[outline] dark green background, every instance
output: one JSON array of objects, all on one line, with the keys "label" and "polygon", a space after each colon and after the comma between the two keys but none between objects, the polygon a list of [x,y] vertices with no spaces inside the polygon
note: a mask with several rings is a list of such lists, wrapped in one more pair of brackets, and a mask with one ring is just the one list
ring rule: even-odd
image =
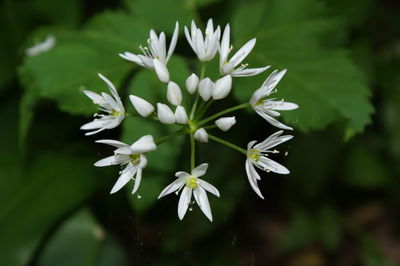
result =
[{"label": "dark green background", "polygon": [[[0,266],[33,265],[45,266],[206,265],[357,265],[380,266],[400,264],[399,190],[400,180],[400,6],[398,1],[291,0],[245,1],[202,0],[162,1],[138,0],[98,1],[2,0],[0,11],[0,141]],[[266,199],[262,201],[250,188],[244,170],[244,157],[216,143],[199,144],[198,161],[211,164],[206,179],[221,191],[221,199],[209,196],[215,222],[210,223],[197,207],[180,222],[177,216],[177,197],[170,196],[158,201],[156,197],[165,185],[172,182],[175,170],[187,170],[189,163],[188,139],[182,137],[161,145],[156,152],[149,154],[149,165],[145,170],[138,197],[130,194],[132,183],[115,195],[108,194],[117,177],[118,167],[93,168],[95,161],[110,154],[110,149],[94,143],[98,138],[115,138],[131,143],[146,133],[159,138],[172,130],[156,123],[127,118],[121,127],[87,138],[78,128],[90,119],[96,108],[81,92],[83,88],[100,92],[106,88],[96,74],[105,74],[118,88],[129,110],[128,94],[139,95],[153,102],[165,100],[165,88],[150,71],[145,71],[117,56],[124,51],[138,52],[138,45],[146,43],[150,28],[171,34],[176,20],[180,22],[180,36],[175,54],[168,65],[173,80],[182,85],[187,76],[200,67],[183,35],[183,25],[189,25],[191,18],[204,25],[210,16],[219,25],[231,24],[234,50],[255,36],[258,42],[246,61],[252,66],[272,65],[270,70],[288,68],[288,73],[279,85],[277,97],[298,103],[300,109],[283,114],[283,120],[294,127],[294,139],[281,147],[281,154],[273,157],[292,171],[287,177],[264,172],[260,187]],[[275,130],[253,112],[239,112],[237,117],[238,122],[228,133],[214,133],[243,147],[252,139],[262,140]],[[265,78],[266,73],[253,78],[236,78],[231,96],[212,107],[215,112],[246,101]],[[54,49],[33,57],[26,57],[25,50],[46,38],[49,33],[56,37]],[[217,64],[215,59],[206,72],[215,79]]]}]

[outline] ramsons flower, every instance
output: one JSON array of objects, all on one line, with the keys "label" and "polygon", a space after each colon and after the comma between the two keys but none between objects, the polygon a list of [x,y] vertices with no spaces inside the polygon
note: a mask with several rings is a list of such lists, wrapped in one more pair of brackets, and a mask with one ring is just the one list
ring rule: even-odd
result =
[{"label": "ramsons flower", "polygon": [[292,128],[283,124],[274,118],[281,115],[278,111],[283,111],[297,109],[298,105],[294,103],[281,101],[277,101],[273,99],[265,99],[272,93],[276,92],[275,87],[281,79],[285,74],[287,70],[283,70],[279,72],[276,70],[272,72],[259,89],[255,91],[251,98],[250,103],[253,109],[262,117],[268,122],[274,126],[279,128],[288,130],[292,130]]},{"label": "ramsons flower", "polygon": [[216,120],[215,123],[219,129],[226,132],[227,131],[236,123],[236,119],[235,116],[231,116],[233,117],[223,117]]},{"label": "ramsons flower", "polygon": [[143,54],[134,54],[129,52],[125,52],[119,55],[123,58],[127,60],[131,61],[143,67],[150,69],[154,69],[157,75],[161,82],[167,83],[169,80],[169,72],[166,66],[176,46],[178,36],[179,26],[177,21],[176,24],[171,41],[169,46],[168,53],[166,50],[166,37],[163,31],[158,37],[154,30],[150,30],[150,37],[147,42],[148,42],[148,47],[139,47]]},{"label": "ramsons flower", "polygon": [[219,50],[220,56],[220,72],[223,76],[229,74],[233,77],[238,77],[253,76],[263,72],[271,66],[267,66],[259,68],[247,68],[247,64],[243,64],[238,67],[237,66],[244,60],[254,47],[256,42],[256,38],[252,39],[245,44],[228,60],[229,53],[231,52],[232,48],[230,45],[230,27],[228,23],[224,30],[224,31]]},{"label": "ramsons flower", "polygon": [[208,19],[207,25],[204,38],[202,32],[196,25],[194,21],[191,22],[191,26],[190,33],[187,27],[185,26],[184,30],[186,38],[193,50],[196,54],[200,61],[206,62],[211,60],[215,55],[218,50],[219,45],[220,33],[220,27],[218,26],[215,31],[214,28],[212,19]]},{"label": "ramsons flower", "polygon": [[213,194],[218,197],[221,196],[219,192],[214,186],[207,182],[199,178],[205,174],[208,167],[208,163],[204,163],[193,169],[190,174],[186,172],[178,172],[174,175],[178,178],[164,189],[159,195],[158,199],[176,191],[177,193],[183,188],[179,199],[178,206],[178,217],[182,220],[186,214],[189,204],[191,204],[191,198],[193,193],[196,202],[200,208],[210,221],[212,221],[212,215],[208,198],[206,192],[207,191]]},{"label": "ramsons flower", "polygon": [[285,135],[281,136],[284,131],[278,131],[270,136],[262,142],[257,144],[255,140],[248,143],[247,148],[247,157],[245,165],[247,176],[251,186],[256,193],[263,199],[264,198],[259,189],[257,182],[257,180],[261,180],[261,178],[255,169],[255,167],[267,172],[271,171],[280,174],[288,174],[290,173],[288,169],[280,164],[268,158],[268,153],[278,153],[278,151],[270,149],[286,141],[290,140],[293,136],[289,135]]},{"label": "ramsons flower", "polygon": [[101,79],[106,83],[110,91],[112,96],[104,92],[100,95],[94,92],[86,90],[83,91],[87,97],[88,97],[96,104],[100,105],[100,110],[107,114],[95,114],[95,118],[93,121],[83,125],[80,129],[85,130],[94,130],[89,132],[85,133],[85,135],[92,135],[102,131],[106,129],[111,129],[117,127],[125,117],[125,110],[120,98],[114,85],[106,78],[102,75],[98,74]]},{"label": "ramsons flower", "polygon": [[156,145],[151,135],[147,135],[142,137],[131,145],[126,144],[122,142],[115,140],[103,139],[105,140],[98,140],[95,142],[106,144],[113,146],[117,148],[114,152],[114,155],[104,158],[98,161],[93,165],[100,167],[114,165],[126,165],[124,169],[120,172],[120,176],[110,192],[112,194],[118,191],[130,181],[131,179],[134,180],[134,186],[132,192],[133,195],[138,189],[141,181],[143,168],[145,168],[147,164],[147,160],[144,154],[145,153],[156,150]]}]

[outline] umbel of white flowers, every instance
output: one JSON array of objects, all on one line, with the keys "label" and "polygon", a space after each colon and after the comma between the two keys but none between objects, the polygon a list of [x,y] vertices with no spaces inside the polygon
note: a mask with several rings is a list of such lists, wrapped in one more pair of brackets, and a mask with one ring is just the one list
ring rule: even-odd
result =
[{"label": "umbel of white flowers", "polygon": [[[289,170],[268,157],[279,152],[272,148],[291,139],[292,135],[282,135],[284,130],[292,130],[292,128],[277,120],[280,115],[279,111],[288,111],[298,108],[297,104],[274,98],[268,97],[277,91],[276,87],[285,74],[286,70],[272,72],[266,79],[260,88],[256,89],[249,101],[212,114],[207,112],[214,101],[226,99],[233,87],[235,77],[248,77],[260,74],[267,70],[270,66],[251,68],[242,63],[256,45],[256,38],[248,41],[229,58],[233,48],[230,44],[230,24],[226,25],[221,38],[221,26],[214,27],[213,21],[209,19],[204,33],[193,20],[189,28],[184,26],[184,35],[202,66],[197,73],[191,73],[182,85],[170,79],[170,71],[167,66],[176,46],[179,33],[179,25],[177,21],[167,52],[165,32],[157,33],[150,29],[150,36],[147,41],[148,47],[139,47],[141,53],[123,52],[118,54],[123,58],[147,69],[153,70],[160,81],[165,84],[160,87],[160,92],[165,92],[165,97],[152,101],[133,95],[128,95],[136,114],[128,114],[125,109],[116,88],[107,78],[100,74],[100,78],[105,82],[111,94],[83,91],[99,108],[102,113],[94,115],[94,120],[83,125],[80,129],[89,131],[84,135],[92,135],[107,129],[112,129],[120,125],[127,115],[132,119],[139,119],[135,116],[165,124],[175,125],[178,129],[168,135],[155,138],[151,135],[145,135],[129,145],[117,140],[107,139],[95,141],[115,147],[114,154],[93,164],[98,167],[117,165],[123,167],[115,184],[111,190],[111,194],[117,192],[133,179],[132,195],[137,192],[141,183],[143,170],[148,164],[146,153],[157,151],[157,146],[177,136],[188,135],[190,139],[190,173],[181,171],[175,173],[176,179],[161,191],[159,199],[174,192],[180,195],[178,203],[178,216],[182,220],[192,203],[191,196],[209,220],[213,220],[210,204],[206,191],[220,197],[218,189],[200,177],[206,176],[209,163],[204,163],[196,167],[196,141],[204,143],[214,141],[227,146],[245,155],[245,171],[251,187],[259,197],[264,198],[257,183],[262,179],[256,169],[279,174],[289,174]],[[258,144],[256,140],[250,141],[245,149],[210,133],[217,128],[226,133],[236,124],[236,116],[224,116],[243,109],[252,109],[272,126],[282,129]],[[207,64],[219,53],[219,68],[213,76],[220,75],[217,80],[205,75]],[[185,88],[189,94],[183,94],[181,88]],[[188,95],[192,100],[184,100],[184,95]]]}]

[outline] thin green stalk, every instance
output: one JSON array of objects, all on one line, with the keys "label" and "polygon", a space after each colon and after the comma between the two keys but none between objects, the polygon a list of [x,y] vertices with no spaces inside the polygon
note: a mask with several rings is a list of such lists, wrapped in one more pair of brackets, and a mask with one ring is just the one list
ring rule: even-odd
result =
[{"label": "thin green stalk", "polygon": [[211,125],[203,127],[205,130],[210,129],[216,128],[218,126],[214,124]]},{"label": "thin green stalk", "polygon": [[238,151],[244,154],[246,154],[246,150],[234,144],[227,141],[221,139],[208,133],[208,138],[213,140],[222,144]]},{"label": "thin green stalk", "polygon": [[199,108],[199,112],[197,116],[196,115],[196,120],[198,119],[202,119],[201,118],[207,110],[210,107],[214,100],[212,99],[210,99],[203,108]]},{"label": "thin green stalk", "polygon": [[247,108],[251,105],[249,103],[245,103],[240,105],[234,106],[232,107],[222,111],[218,113],[204,119],[199,122],[198,125],[199,127],[204,124],[221,116],[234,111]]},{"label": "thin green stalk", "polygon": [[194,136],[191,132],[190,136],[190,140],[191,152],[191,169],[194,169],[195,167],[195,141]]},{"label": "thin green stalk", "polygon": [[157,139],[155,140],[155,144],[158,145],[172,138],[180,135],[183,135],[190,132],[186,129],[188,128],[183,128],[179,130],[178,130],[171,134]]},{"label": "thin green stalk", "polygon": [[199,94],[196,94],[195,102],[194,103],[191,110],[189,118],[191,119],[189,120],[192,120],[194,116],[198,103],[199,99]]}]

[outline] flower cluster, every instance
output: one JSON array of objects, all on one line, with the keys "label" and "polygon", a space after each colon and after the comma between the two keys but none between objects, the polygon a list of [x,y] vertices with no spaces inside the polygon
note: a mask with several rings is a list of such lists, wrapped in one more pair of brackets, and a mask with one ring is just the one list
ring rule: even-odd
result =
[{"label": "flower cluster", "polygon": [[[191,146],[190,173],[181,171],[176,172],[177,179],[160,192],[158,199],[174,192],[180,195],[178,206],[178,217],[183,220],[190,204],[196,202],[208,219],[212,222],[212,213],[206,191],[220,197],[218,189],[199,177],[206,175],[208,164],[204,163],[196,167],[195,152],[195,140],[206,143],[211,140],[221,143],[240,152],[246,156],[245,169],[251,187],[259,197],[264,198],[257,184],[261,178],[256,169],[281,174],[289,174],[288,169],[268,157],[277,152],[274,147],[292,138],[292,135],[283,135],[283,130],[278,131],[259,143],[255,140],[249,142],[246,149],[210,134],[207,130],[218,128],[225,132],[237,123],[235,116],[223,116],[229,113],[243,109],[251,108],[271,125],[280,129],[291,130],[293,129],[277,120],[280,115],[279,111],[293,110],[299,107],[295,104],[269,97],[276,91],[276,86],[285,74],[286,70],[272,72],[261,86],[254,93],[248,103],[237,105],[204,118],[203,116],[214,101],[221,100],[228,96],[232,88],[233,78],[253,76],[264,72],[269,66],[251,68],[242,63],[255,46],[256,39],[249,40],[229,58],[233,48],[230,44],[230,25],[226,25],[221,38],[221,27],[214,28],[213,22],[210,18],[204,32],[192,22],[189,28],[185,26],[184,31],[187,40],[202,65],[201,71],[188,76],[185,83],[180,85],[170,79],[170,74],[167,64],[173,53],[177,43],[179,32],[179,25],[177,21],[167,52],[166,35],[162,31],[158,36],[154,29],[150,31],[147,48],[140,46],[141,55],[128,52],[119,54],[122,58],[153,71],[161,82],[166,84],[166,102],[151,103],[135,95],[130,95],[129,98],[138,116],[156,120],[163,124],[178,124],[182,127],[172,134],[155,139],[150,135],[145,135],[130,145],[115,140],[105,139],[95,141],[116,147],[113,155],[100,160],[94,164],[99,167],[114,165],[124,166],[111,192],[116,193],[132,179],[134,184],[132,194],[138,191],[142,177],[143,170],[147,165],[146,153],[155,151],[160,144],[178,135],[189,135]],[[111,95],[104,92],[100,94],[90,91],[83,91],[94,103],[100,106],[101,114],[95,114],[95,119],[80,128],[87,131],[86,135],[92,135],[107,129],[115,128],[122,123],[127,114],[116,88],[107,78],[100,74],[100,78],[106,83]],[[205,75],[206,63],[212,60],[219,53],[219,78],[214,80]],[[191,106],[184,106],[182,102],[182,89],[183,85],[193,98]],[[195,199],[192,203],[192,193]]]}]

